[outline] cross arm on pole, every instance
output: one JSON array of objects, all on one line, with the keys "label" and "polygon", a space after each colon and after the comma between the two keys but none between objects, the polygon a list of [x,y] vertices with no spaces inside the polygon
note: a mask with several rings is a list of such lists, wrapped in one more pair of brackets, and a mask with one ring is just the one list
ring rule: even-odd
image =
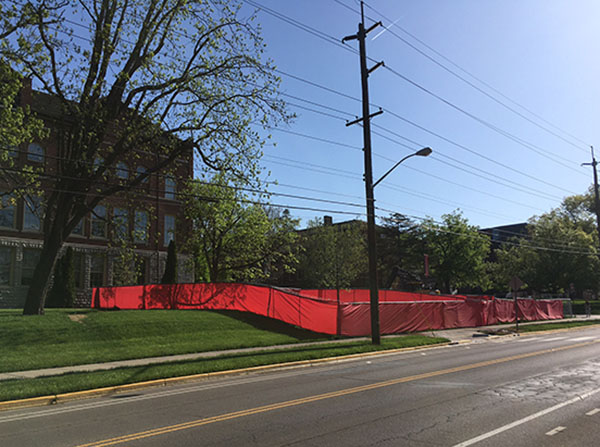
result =
[{"label": "cross arm on pole", "polygon": [[[356,124],[364,120],[364,117],[362,117],[346,123],[346,127]],[[372,113],[374,114],[369,115],[368,119],[370,119],[383,113],[383,110],[379,110],[379,111]]]}]

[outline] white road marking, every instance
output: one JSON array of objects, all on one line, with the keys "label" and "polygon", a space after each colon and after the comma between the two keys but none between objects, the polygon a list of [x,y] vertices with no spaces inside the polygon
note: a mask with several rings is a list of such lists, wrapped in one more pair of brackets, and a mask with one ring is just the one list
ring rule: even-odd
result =
[{"label": "white road marking", "polygon": [[552,341],[556,341],[565,339],[568,337],[562,336],[558,336],[560,337],[556,337],[545,339],[541,339],[540,341],[548,342]]},{"label": "white road marking", "polygon": [[527,338],[520,339],[516,341],[518,343],[531,341],[536,340],[537,340],[541,337],[525,337]]},{"label": "white road marking", "polygon": [[587,416],[592,416],[598,413],[600,413],[600,408],[596,408],[586,413]]},{"label": "white road marking", "polygon": [[570,341],[581,341],[594,339],[597,337],[593,336],[582,336],[584,337],[579,337],[570,339]]},{"label": "white road marking", "polygon": [[572,404],[577,403],[596,394],[600,393],[600,388],[594,390],[553,406],[546,409],[523,418],[476,437],[455,445],[454,447],[464,447],[472,445],[501,433],[545,415]]},{"label": "white road marking", "polygon": [[554,436],[554,435],[563,431],[567,428],[563,426],[559,426],[554,429],[546,433],[546,435],[550,436]]}]

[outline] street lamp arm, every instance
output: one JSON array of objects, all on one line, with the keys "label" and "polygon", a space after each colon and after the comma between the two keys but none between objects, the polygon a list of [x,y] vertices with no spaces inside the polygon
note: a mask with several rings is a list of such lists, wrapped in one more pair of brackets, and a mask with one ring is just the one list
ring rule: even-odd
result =
[{"label": "street lamp arm", "polygon": [[432,150],[431,148],[427,147],[426,147],[412,154],[410,154],[406,156],[399,161],[391,168],[379,179],[375,182],[374,182],[372,186],[373,188],[378,184],[403,162],[407,159],[414,156],[427,156],[431,154]]},{"label": "street lamp arm", "polygon": [[386,177],[405,160],[416,155],[415,153],[406,156],[399,161],[391,168],[379,179],[373,184],[373,188],[378,184]]}]

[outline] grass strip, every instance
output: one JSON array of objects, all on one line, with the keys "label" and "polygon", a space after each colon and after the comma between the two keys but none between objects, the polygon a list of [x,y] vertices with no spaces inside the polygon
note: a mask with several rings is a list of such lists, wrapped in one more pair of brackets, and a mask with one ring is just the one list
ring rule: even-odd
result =
[{"label": "grass strip", "polygon": [[[548,331],[553,330],[588,326],[600,324],[600,320],[589,320],[585,321],[574,321],[551,323],[536,324],[526,325],[519,325],[519,332],[527,332]],[[510,328],[514,330],[514,327]]]},{"label": "grass strip", "polygon": [[420,334],[383,339],[381,345],[376,346],[367,341],[358,341],[353,343],[335,344],[335,343],[270,351],[261,351],[220,356],[208,359],[178,362],[83,373],[72,373],[56,376],[33,379],[13,379],[0,382],[0,401],[13,400],[107,387],[165,378],[220,371],[304,360],[310,360],[376,351],[430,345],[444,343],[449,340],[438,337],[427,337]]}]

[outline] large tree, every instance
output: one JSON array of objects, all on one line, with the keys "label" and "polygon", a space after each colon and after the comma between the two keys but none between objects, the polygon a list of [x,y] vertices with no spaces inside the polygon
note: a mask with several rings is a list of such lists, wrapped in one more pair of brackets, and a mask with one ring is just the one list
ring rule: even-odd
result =
[{"label": "large tree", "polygon": [[[18,147],[24,143],[43,138],[46,134],[42,121],[38,119],[33,115],[28,107],[20,107],[19,102],[19,94],[23,85],[23,75],[12,68],[16,54],[9,44],[10,40],[15,38],[17,34],[34,23],[39,13],[29,4],[22,7],[16,3],[0,4],[0,163],[5,168],[0,174],[0,181],[2,185],[0,195],[7,196],[13,196],[25,190],[24,185],[33,186],[36,182],[36,178],[24,173],[17,172],[14,168],[14,156]],[[39,47],[31,47],[29,53],[33,55]]]},{"label": "large tree", "polygon": [[421,287],[424,271],[425,240],[421,226],[406,216],[399,213],[395,213],[383,219],[383,225],[377,229],[378,235],[377,241],[378,269],[378,275],[381,288],[392,288],[413,289]]},{"label": "large tree", "polygon": [[421,225],[425,235],[427,251],[429,257],[432,274],[435,278],[438,286],[446,292],[451,292],[452,288],[469,287],[476,287],[487,288],[489,283],[486,260],[490,250],[490,241],[488,237],[479,233],[478,228],[469,224],[467,219],[458,212],[442,215],[442,223],[437,223],[430,219],[424,221]]},{"label": "large tree", "polygon": [[547,213],[534,217],[529,221],[527,238],[515,239],[495,252],[497,260],[493,268],[493,274],[496,287],[506,289],[508,282],[512,276],[518,275],[533,292],[568,293],[573,285],[579,296],[586,288],[597,292],[600,285],[600,261],[597,255],[598,239],[593,216],[591,212],[591,198],[588,194],[565,198],[560,207]]},{"label": "large tree", "polygon": [[[267,125],[286,118],[282,103],[274,96],[278,82],[268,62],[261,61],[263,46],[252,16],[241,18],[239,2],[228,0],[194,1],[180,0],[81,0],[75,2],[45,1],[52,8],[36,16],[33,25],[16,30],[16,38],[7,43],[16,70],[32,77],[35,85],[54,99],[60,111],[57,127],[58,159],[55,174],[46,178],[45,211],[43,222],[44,245],[27,297],[24,314],[42,313],[50,277],[63,242],[85,215],[106,198],[133,189],[154,173],[163,172],[177,159],[194,151],[204,168],[232,172],[237,176],[252,180],[258,175],[261,138],[254,125]],[[144,171],[114,182],[114,173],[119,162],[138,159],[153,154]]]},{"label": "large tree", "polygon": [[187,248],[194,258],[196,279],[202,281],[258,281],[269,280],[283,272],[293,271],[296,261],[298,236],[295,230],[299,220],[292,219],[286,211],[278,212],[260,202],[266,198],[265,194],[247,187],[245,182],[234,176],[221,173],[206,181],[194,181],[185,193],[185,212],[192,225],[193,231],[188,241]]},{"label": "large tree", "polygon": [[302,233],[300,242],[303,248],[298,269],[298,275],[299,285],[304,288],[334,288],[338,290],[356,285],[358,281],[367,270],[367,263],[368,259],[365,235],[366,228],[364,222],[358,221],[352,221],[335,224],[325,224],[322,219],[317,218],[309,221],[307,228]]}]

